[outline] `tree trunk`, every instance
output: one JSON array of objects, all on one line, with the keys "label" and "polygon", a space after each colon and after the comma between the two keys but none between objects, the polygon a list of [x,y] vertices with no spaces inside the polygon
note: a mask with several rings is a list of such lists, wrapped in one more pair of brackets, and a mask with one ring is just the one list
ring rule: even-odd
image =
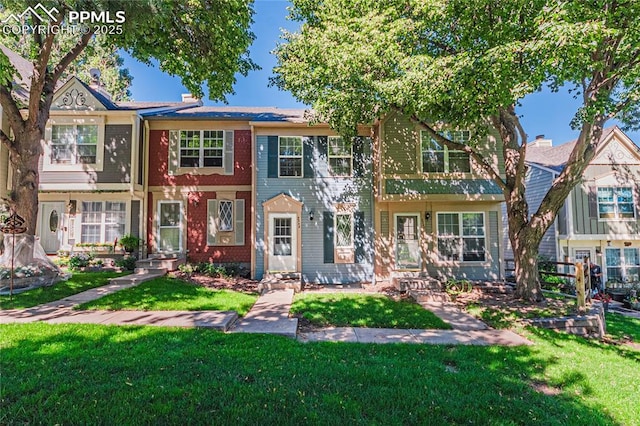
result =
[{"label": "tree trunk", "polygon": [[515,298],[526,300],[532,302],[539,302],[544,299],[539,278],[538,264],[538,260],[540,239],[531,236],[523,238],[517,238],[515,242],[512,240],[512,244],[514,256],[516,284]]},{"label": "tree trunk", "polygon": [[35,235],[37,227],[38,199],[39,178],[38,165],[42,150],[41,142],[43,138],[42,133],[39,128],[35,128],[15,136],[18,148],[18,154],[11,155],[10,160],[13,167],[12,184],[12,191],[10,195],[11,205],[15,212],[25,220],[26,233],[30,235]]}]

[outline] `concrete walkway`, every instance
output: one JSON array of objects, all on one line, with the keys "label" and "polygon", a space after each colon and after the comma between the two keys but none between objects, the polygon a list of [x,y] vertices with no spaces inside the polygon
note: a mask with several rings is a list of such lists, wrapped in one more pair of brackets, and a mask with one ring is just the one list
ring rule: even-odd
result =
[{"label": "concrete walkway", "polygon": [[[459,310],[452,304],[433,302],[420,303],[452,326],[454,330],[438,330],[359,328],[348,327],[330,328],[297,333],[298,319],[288,317],[294,294],[292,290],[272,290],[261,295],[247,315],[239,320],[236,312],[206,311],[75,311],[73,306],[134,286],[160,275],[147,273],[127,276],[112,280],[109,285],[89,290],[60,300],[24,310],[0,310],[0,323],[20,323],[41,321],[51,323],[75,323],[193,327],[210,328],[226,332],[275,334],[296,338],[301,342],[326,341],[372,343],[464,344],[469,345],[531,345],[529,341],[510,331],[490,329],[486,324]],[[355,291],[350,288],[344,291]]]},{"label": "concrete walkway", "polygon": [[289,313],[293,298],[294,292],[291,288],[285,290],[271,290],[266,292],[261,295],[247,315],[238,322],[230,331],[240,333],[256,333],[277,334],[295,338],[297,335],[298,318],[289,318]]}]

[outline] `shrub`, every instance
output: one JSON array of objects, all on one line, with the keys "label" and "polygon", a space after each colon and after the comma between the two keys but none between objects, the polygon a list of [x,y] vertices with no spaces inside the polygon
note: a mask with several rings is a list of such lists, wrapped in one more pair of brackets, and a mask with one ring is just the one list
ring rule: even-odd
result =
[{"label": "shrub", "polygon": [[141,240],[137,237],[129,234],[125,234],[119,239],[118,243],[127,253],[131,253],[136,251],[139,247]]},{"label": "shrub", "polygon": [[122,258],[115,261],[116,266],[123,269],[130,270],[134,270],[136,266],[136,258],[132,256],[126,256]]},{"label": "shrub", "polygon": [[83,267],[87,267],[93,259],[93,255],[89,253],[75,253],[69,257],[69,269],[76,270]]}]

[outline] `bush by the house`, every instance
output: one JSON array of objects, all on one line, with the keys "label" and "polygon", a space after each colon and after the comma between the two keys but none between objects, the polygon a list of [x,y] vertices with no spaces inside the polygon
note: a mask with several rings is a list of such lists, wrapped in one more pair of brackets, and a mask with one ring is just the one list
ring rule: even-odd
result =
[{"label": "bush by the house", "polygon": [[122,258],[115,261],[116,266],[123,269],[128,270],[134,270],[136,266],[136,258],[132,256],[126,256]]},{"label": "bush by the house", "polygon": [[245,276],[247,272],[245,268],[238,264],[217,264],[205,262],[201,262],[199,263],[189,263],[183,264],[178,267],[179,271],[188,275],[195,274],[201,274],[216,278],[227,278],[237,276]]},{"label": "bush by the house", "polygon": [[89,266],[94,257],[91,253],[84,253],[75,253],[69,257],[69,261],[68,264],[70,269],[75,270],[85,267]]}]

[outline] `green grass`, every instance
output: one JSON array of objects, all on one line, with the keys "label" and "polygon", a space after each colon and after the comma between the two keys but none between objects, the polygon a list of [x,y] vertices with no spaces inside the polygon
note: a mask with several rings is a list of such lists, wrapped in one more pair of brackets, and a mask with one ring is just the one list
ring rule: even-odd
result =
[{"label": "green grass", "polygon": [[52,286],[48,287],[43,287],[13,295],[12,300],[10,300],[10,296],[0,296],[0,307],[3,309],[23,309],[58,300],[90,289],[108,284],[111,278],[122,276],[128,273],[106,272],[73,272],[72,276],[69,280],[59,282]]},{"label": "green grass", "polygon": [[214,290],[194,285],[179,279],[167,277],[160,277],[131,288],[120,291],[96,300],[79,305],[76,309],[109,310],[184,310],[189,311],[206,310],[235,311],[241,316],[245,315],[256,301],[259,296],[227,290]]},{"label": "green grass", "polygon": [[640,319],[633,318],[614,313],[609,313],[605,315],[606,320],[607,334],[617,339],[627,339],[640,344]]},{"label": "green grass", "polygon": [[379,328],[408,328],[431,329],[450,329],[450,326],[432,313],[412,301],[395,301],[383,295],[376,295],[337,293],[333,294],[321,293],[303,293],[296,296],[290,312],[301,315],[313,324],[319,326],[345,326]]},{"label": "green grass", "polygon": [[0,424],[235,424],[240,425],[273,424],[283,425],[390,424],[577,425],[636,425],[640,415],[640,352],[622,346],[610,345],[551,331],[531,330],[527,335],[536,345],[523,347],[440,346],[400,344],[381,345],[346,343],[303,343],[277,336],[242,334],[224,334],[208,330],[153,327],[124,327],[70,324],[58,325],[38,323],[0,326],[0,367],[2,372]]},{"label": "green grass", "polygon": [[532,308],[526,311],[501,307],[494,307],[486,306],[475,302],[467,305],[465,311],[480,319],[492,328],[501,329],[517,327],[520,320],[524,319],[543,318],[549,318],[570,315],[575,313],[575,309],[572,304],[568,304],[564,307],[544,308],[546,307]]}]

